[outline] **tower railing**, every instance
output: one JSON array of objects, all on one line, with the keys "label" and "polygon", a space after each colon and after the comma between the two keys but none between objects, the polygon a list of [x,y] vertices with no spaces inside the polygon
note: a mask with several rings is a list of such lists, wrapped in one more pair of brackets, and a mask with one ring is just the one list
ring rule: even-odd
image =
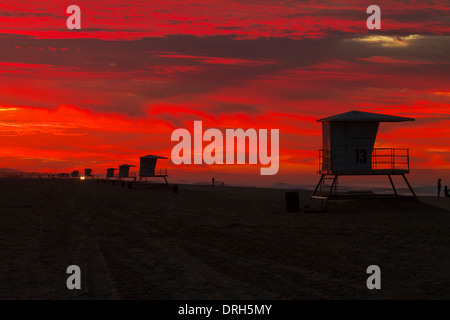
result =
[{"label": "tower railing", "polygon": [[339,168],[339,170],[358,171],[364,171],[364,169],[358,169],[357,164],[361,165],[368,162],[370,159],[370,171],[376,173],[386,171],[397,172],[409,172],[409,149],[403,148],[374,148],[361,153],[361,149],[355,149],[356,154],[344,149],[319,149],[319,173],[325,172],[329,172],[331,173]]},{"label": "tower railing", "polygon": [[167,168],[157,168],[159,169],[155,169],[155,174],[153,175],[158,176],[165,176],[169,175],[167,173]]},{"label": "tower railing", "polygon": [[157,177],[168,176],[168,169],[166,168],[159,168],[157,169],[150,169],[146,171],[148,172],[141,172],[140,176],[143,177]]},{"label": "tower railing", "polygon": [[401,148],[374,148],[372,154],[372,170],[381,170],[385,169],[392,170],[405,170],[409,171],[409,149]]}]

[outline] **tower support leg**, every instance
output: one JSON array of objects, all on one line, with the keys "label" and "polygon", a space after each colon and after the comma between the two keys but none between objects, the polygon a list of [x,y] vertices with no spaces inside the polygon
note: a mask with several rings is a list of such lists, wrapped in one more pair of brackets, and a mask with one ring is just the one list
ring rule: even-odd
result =
[{"label": "tower support leg", "polygon": [[403,173],[402,176],[409,188],[409,189],[413,195],[416,200],[418,200],[418,199],[414,191],[408,181],[405,175]]},{"label": "tower support leg", "polygon": [[399,195],[397,193],[397,191],[394,185],[393,181],[390,174],[389,176],[388,174],[388,177],[390,181],[392,187],[395,195],[395,196]]}]

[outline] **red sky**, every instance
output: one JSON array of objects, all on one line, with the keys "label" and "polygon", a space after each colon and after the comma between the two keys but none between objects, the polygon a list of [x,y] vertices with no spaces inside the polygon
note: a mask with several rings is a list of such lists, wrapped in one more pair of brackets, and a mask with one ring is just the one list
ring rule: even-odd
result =
[{"label": "red sky", "polygon": [[[155,1],[48,1],[11,1],[0,4],[0,147],[0,167],[10,167],[28,171],[60,172],[91,167],[99,174],[107,167],[124,163],[138,164],[138,156],[153,154],[169,156],[174,143],[170,141],[171,132],[178,127],[192,130],[194,120],[203,120],[205,128],[272,128],[280,130],[280,171],[276,177],[260,177],[258,166],[176,167],[168,161],[164,164],[181,177],[194,180],[200,175],[242,175],[242,181],[253,174],[255,183],[283,183],[286,177],[310,175],[314,180],[322,129],[315,119],[351,110],[386,113],[417,118],[414,123],[382,124],[376,145],[410,148],[412,168],[450,169],[450,2],[437,0],[421,1],[300,1],[239,0]],[[82,30],[66,30],[66,7],[72,4],[80,6],[82,13]],[[382,13],[382,30],[368,31],[366,25],[368,4],[380,5]]]}]

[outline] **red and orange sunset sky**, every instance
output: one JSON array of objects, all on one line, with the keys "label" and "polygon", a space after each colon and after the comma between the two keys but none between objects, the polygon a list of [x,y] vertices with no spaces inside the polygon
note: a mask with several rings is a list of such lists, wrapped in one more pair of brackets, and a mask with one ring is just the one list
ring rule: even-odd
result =
[{"label": "red and orange sunset sky", "polygon": [[[178,128],[193,129],[193,120],[202,120],[204,128],[263,128],[280,130],[280,170],[276,177],[260,177],[258,166],[175,166],[169,160],[160,165],[169,167],[169,171],[192,180],[199,174],[235,174],[254,175],[255,181],[281,183],[285,177],[308,175],[314,180],[321,140],[321,126],[316,119],[352,110],[384,113],[416,118],[414,122],[381,125],[376,146],[403,147],[410,149],[412,169],[450,169],[450,2],[440,0],[414,1],[288,1],[257,0],[135,1],[111,0],[97,1],[77,0],[69,2],[44,0],[39,2],[3,1],[0,5],[0,166],[35,172],[63,172],[90,167],[97,173],[104,173],[106,168],[124,163],[138,164],[139,157],[148,154],[169,156],[175,143],[171,141],[171,133]],[[366,8],[372,4],[381,6],[382,30],[368,30]],[[68,30],[66,8],[74,3],[81,8],[81,30]]]}]

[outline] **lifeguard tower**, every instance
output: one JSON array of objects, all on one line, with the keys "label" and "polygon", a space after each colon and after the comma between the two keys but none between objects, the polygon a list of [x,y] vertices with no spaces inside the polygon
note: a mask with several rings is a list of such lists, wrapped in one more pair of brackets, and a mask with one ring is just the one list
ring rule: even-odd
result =
[{"label": "lifeguard tower", "polygon": [[136,180],[136,176],[132,177],[129,176],[129,172],[131,167],[135,167],[137,166],[133,165],[124,164],[119,166],[119,175],[118,180],[125,180],[128,178],[132,178],[135,180]]},{"label": "lifeguard tower", "polygon": [[114,178],[114,173],[116,169],[117,171],[117,168],[108,168],[107,171],[106,176],[106,180],[109,180],[109,178]]},{"label": "lifeguard tower", "polygon": [[59,178],[66,178],[70,177],[70,174],[68,173],[58,173],[57,176]]},{"label": "lifeguard tower", "polygon": [[92,169],[84,169],[84,175],[85,177],[89,177],[93,178],[92,171]]},{"label": "lifeguard tower", "polygon": [[[325,209],[329,198],[338,199],[336,189],[339,176],[372,175],[387,175],[394,192],[394,196],[398,196],[391,175],[401,175],[406,183],[413,196],[417,198],[405,175],[409,172],[409,149],[387,148],[374,148],[376,137],[380,122],[397,122],[412,121],[416,119],[390,115],[371,113],[359,111],[348,112],[317,120],[322,123],[323,148],[319,150],[319,169],[317,173],[321,175],[320,179],[312,195],[306,205],[308,208],[312,200],[317,199],[321,200]],[[331,186],[326,186],[326,180],[331,180]]]},{"label": "lifeguard tower", "polygon": [[79,176],[79,172],[80,171],[76,170],[72,172],[71,173],[71,177],[74,178],[78,178]]},{"label": "lifeguard tower", "polygon": [[164,178],[166,184],[168,184],[166,177],[168,176],[167,172],[167,168],[162,168],[156,169],[157,160],[160,159],[168,159],[167,157],[163,157],[154,155],[149,155],[141,157],[140,158],[140,175],[139,182],[143,179],[145,179],[147,183],[147,178],[152,178],[157,177]]}]

